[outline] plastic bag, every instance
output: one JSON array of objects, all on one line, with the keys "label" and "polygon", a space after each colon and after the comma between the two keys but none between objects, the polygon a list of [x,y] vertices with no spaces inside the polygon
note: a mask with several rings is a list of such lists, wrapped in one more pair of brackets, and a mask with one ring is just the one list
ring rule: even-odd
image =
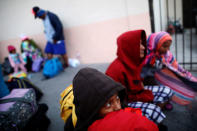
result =
[{"label": "plastic bag", "polygon": [[80,63],[78,59],[74,58],[69,58],[68,61],[68,63],[70,67],[74,67],[74,68],[80,65]]}]

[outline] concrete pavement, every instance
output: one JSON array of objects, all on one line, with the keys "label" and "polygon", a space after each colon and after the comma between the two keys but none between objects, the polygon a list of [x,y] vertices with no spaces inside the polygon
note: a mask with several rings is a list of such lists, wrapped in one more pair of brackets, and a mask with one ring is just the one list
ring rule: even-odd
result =
[{"label": "concrete pavement", "polygon": [[[81,65],[79,67],[75,68],[68,67],[65,71],[61,73],[57,76],[53,78],[47,80],[43,80],[44,76],[43,78],[42,72],[37,73],[33,73],[30,80],[36,85],[43,91],[44,95],[40,102],[41,103],[46,103],[49,107],[47,114],[51,122],[49,129],[49,131],[63,131],[64,123],[60,116],[60,106],[59,102],[60,98],[60,93],[68,86],[72,83],[72,80],[75,75],[81,68],[86,67],[90,67],[95,68],[104,73],[109,64],[108,63],[104,63],[102,64]],[[181,106],[174,103],[173,102],[174,108],[172,111],[164,111],[167,117],[164,121],[164,124],[168,126],[168,130],[171,131],[197,131],[197,98],[191,105],[187,106]],[[197,72],[193,74],[197,77]]]}]

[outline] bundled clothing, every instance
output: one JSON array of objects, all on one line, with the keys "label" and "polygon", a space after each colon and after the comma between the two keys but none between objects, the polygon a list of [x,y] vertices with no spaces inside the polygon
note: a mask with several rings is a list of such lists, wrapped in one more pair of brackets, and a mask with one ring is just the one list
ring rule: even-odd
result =
[{"label": "bundled clothing", "polygon": [[148,48],[146,60],[145,60],[146,65],[150,65],[156,67],[156,63],[161,63],[166,66],[171,70],[175,72],[189,80],[194,81],[192,82],[197,82],[197,78],[192,75],[192,74],[181,67],[178,63],[173,55],[170,51],[169,49],[166,53],[167,54],[164,54],[160,55],[158,51],[160,47],[164,44],[164,42],[168,40],[172,41],[172,37],[167,32],[161,31],[163,32],[152,33],[149,37],[147,41],[147,48]]},{"label": "bundled clothing", "polygon": [[[147,118],[137,114],[133,113],[131,112],[133,111],[126,112],[123,110],[112,112],[108,114],[103,118],[100,117],[99,112],[100,110],[111,97],[117,92],[121,103],[124,103],[125,89],[121,84],[116,82],[109,77],[98,71],[94,69],[90,68],[84,68],[79,71],[76,75],[73,80],[73,89],[74,97],[75,111],[77,118],[77,122],[75,128],[71,127],[72,123],[73,122],[69,121],[73,119],[68,119],[65,126],[65,129],[71,131],[71,130],[78,131],[87,131],[85,130],[94,131],[103,130],[114,131],[114,127],[117,130],[123,130],[121,129],[128,130],[142,129],[145,130],[158,130],[157,126],[152,122],[147,119]],[[118,123],[121,119],[122,123]],[[135,121],[138,120],[140,121]]]},{"label": "bundled clothing", "polygon": [[[110,76],[112,78],[116,81],[119,82],[125,86],[127,91],[127,100],[130,106],[134,108],[138,105],[137,108],[142,107],[146,107],[144,106],[149,105],[149,107],[145,108],[141,108],[143,112],[144,115],[149,115],[148,117],[149,119],[155,121],[153,122],[160,123],[165,117],[165,116],[161,111],[160,107],[156,106],[155,104],[163,103],[168,101],[172,95],[172,91],[168,87],[164,86],[143,86],[142,81],[140,74],[145,60],[147,46],[146,45],[146,34],[144,30],[137,30],[135,31],[131,31],[124,33],[118,37],[117,42],[118,47],[117,52],[117,57],[110,65],[106,71],[106,75]],[[140,58],[140,40],[145,48],[144,55],[144,58]],[[158,115],[156,117],[151,114],[154,114],[156,108],[159,109],[159,113],[155,113]],[[146,103],[151,103],[149,104]]]}]

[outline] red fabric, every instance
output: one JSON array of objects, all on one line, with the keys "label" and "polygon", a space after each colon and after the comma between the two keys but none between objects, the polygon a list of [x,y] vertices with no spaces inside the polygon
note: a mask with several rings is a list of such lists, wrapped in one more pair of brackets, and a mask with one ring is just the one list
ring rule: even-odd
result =
[{"label": "red fabric", "polygon": [[32,8],[32,14],[35,15],[36,14]]},{"label": "red fabric", "polygon": [[17,50],[16,49],[14,46],[10,45],[9,44],[8,49],[9,52],[13,50]]},{"label": "red fabric", "polygon": [[[144,63],[144,59],[145,57],[142,59],[140,57],[140,40],[142,40],[142,43],[146,49],[146,35],[144,31],[142,30],[137,30],[135,31],[130,31],[125,33],[120,36],[117,40],[118,47],[117,54],[118,57],[111,63],[106,72],[106,75],[110,76],[112,78],[116,81],[121,83],[122,84],[127,88],[128,96],[128,100],[129,102],[140,101],[145,102],[149,102],[153,101],[154,96],[153,96],[152,92],[148,90],[144,90],[140,76],[141,70]],[[146,50],[145,51],[145,55],[146,55]]]},{"label": "red fabric", "polygon": [[157,125],[153,122],[149,120],[145,117],[141,115],[137,114],[139,113],[130,112],[123,110],[118,110],[120,111],[112,112],[107,115],[102,119],[100,119],[96,121],[90,126],[89,125],[88,131],[158,131],[158,129]]},{"label": "red fabric", "polygon": [[123,110],[126,112],[132,112],[137,114],[142,115],[142,113],[141,108],[132,108],[128,107]]}]

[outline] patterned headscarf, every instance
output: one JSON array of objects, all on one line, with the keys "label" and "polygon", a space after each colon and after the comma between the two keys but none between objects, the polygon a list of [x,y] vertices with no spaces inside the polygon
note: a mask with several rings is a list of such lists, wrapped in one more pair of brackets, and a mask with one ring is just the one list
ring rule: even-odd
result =
[{"label": "patterned headscarf", "polygon": [[165,41],[169,40],[172,41],[172,37],[167,32],[161,31],[163,32],[154,33],[150,35],[147,41],[148,53],[149,54],[152,52],[158,52],[159,49]]}]

